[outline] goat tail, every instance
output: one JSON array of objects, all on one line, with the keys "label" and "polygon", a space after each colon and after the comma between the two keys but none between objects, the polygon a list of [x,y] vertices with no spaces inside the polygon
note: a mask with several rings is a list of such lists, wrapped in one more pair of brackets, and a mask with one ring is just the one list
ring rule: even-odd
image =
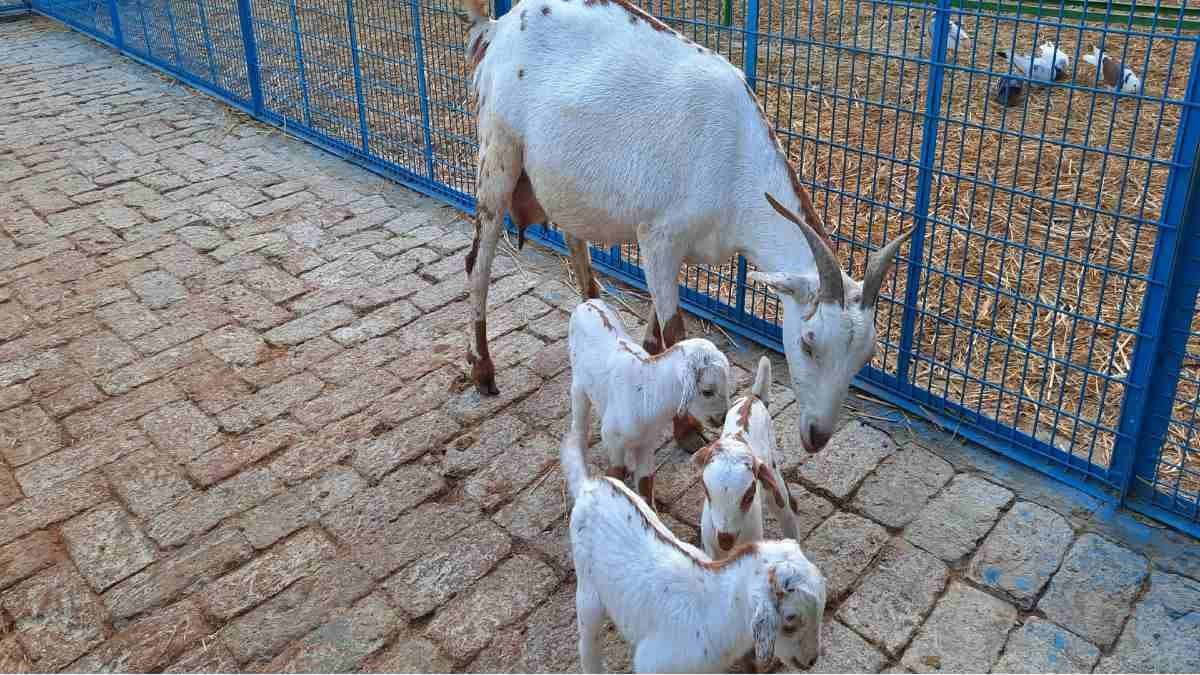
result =
[{"label": "goat tail", "polygon": [[588,477],[587,466],[584,457],[584,453],[586,446],[586,433],[572,428],[563,438],[560,448],[560,463],[572,500],[577,497]]},{"label": "goat tail", "polygon": [[757,368],[756,377],[751,390],[753,395],[769,407],[769,392],[772,376],[771,361],[765,356],[761,357]]}]

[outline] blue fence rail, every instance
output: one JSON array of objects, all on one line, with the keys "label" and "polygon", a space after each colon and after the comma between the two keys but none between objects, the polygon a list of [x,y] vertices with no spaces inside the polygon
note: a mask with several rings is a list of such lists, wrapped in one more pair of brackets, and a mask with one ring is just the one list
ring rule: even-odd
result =
[{"label": "blue fence rail", "polygon": [[[868,253],[905,227],[917,228],[905,264],[886,285],[878,312],[882,349],[857,380],[860,387],[1048,474],[1200,535],[1200,326],[1196,304],[1200,267],[1200,7],[1162,2],[979,0],[641,0],[642,7],[744,69],[810,189],[845,262],[860,276]],[[33,8],[310,142],[470,212],[473,208],[475,135],[461,31],[451,0],[33,0]],[[681,295],[685,308],[739,336],[780,349],[780,307],[766,289],[747,283],[747,261],[738,258],[721,267],[684,269]],[[996,100],[999,83],[1022,75],[999,53],[1026,54],[1051,41],[1070,59],[1061,82],[1025,87],[1014,100]],[[1096,68],[1083,60],[1095,44],[1125,64],[1143,83],[1141,90],[1119,92],[1096,80]],[[595,265],[616,278],[644,287],[636,246],[593,250]],[[531,228],[530,237],[563,250],[554,229]],[[498,14],[509,10],[509,0],[495,0]],[[953,39],[955,25],[972,39]]]},{"label": "blue fence rail", "polygon": [[0,17],[11,16],[23,14],[27,14],[31,10],[31,5],[28,0],[24,0],[19,2],[4,2],[0,1]]}]

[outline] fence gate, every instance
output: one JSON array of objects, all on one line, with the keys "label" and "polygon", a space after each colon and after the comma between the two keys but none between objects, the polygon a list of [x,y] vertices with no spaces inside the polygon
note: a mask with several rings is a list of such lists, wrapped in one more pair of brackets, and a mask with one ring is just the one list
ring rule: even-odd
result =
[{"label": "fence gate", "polygon": [[[638,0],[643,8],[740,67],[762,101],[855,277],[861,276],[867,254],[907,226],[917,230],[877,308],[882,349],[857,380],[860,387],[1048,474],[1200,535],[1200,313],[1196,304],[1200,267],[1200,54],[1200,8],[1185,0],[1147,4],[1110,0]],[[448,0],[33,0],[33,8],[317,145],[468,211],[473,209],[475,134],[461,27]],[[780,350],[780,305],[765,289],[746,282],[749,265],[740,257],[720,266],[685,268],[680,277],[684,307],[738,335]],[[1019,59],[1051,42],[1069,59],[1061,80],[1030,87],[1007,106],[994,98],[1002,79],[1022,79]],[[1096,67],[1083,61],[1096,45],[1125,65],[1143,85],[1120,93],[1096,80]],[[592,250],[596,265],[617,278],[644,287],[636,246]],[[531,227],[530,236],[563,250],[558,232]],[[495,0],[497,13],[507,12],[510,0]]]}]

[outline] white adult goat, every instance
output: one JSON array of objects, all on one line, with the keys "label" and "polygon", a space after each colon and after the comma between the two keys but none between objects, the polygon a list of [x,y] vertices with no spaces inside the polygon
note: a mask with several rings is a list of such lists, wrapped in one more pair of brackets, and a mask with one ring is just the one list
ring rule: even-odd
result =
[{"label": "white adult goat", "polygon": [[804,555],[795,540],[764,541],[742,547],[717,563],[699,550],[675,537],[649,508],[622,483],[611,478],[589,479],[583,455],[585,447],[583,434],[574,429],[565,436],[560,450],[562,466],[574,504],[570,519],[570,534],[577,580],[576,601],[582,671],[599,672],[605,669],[598,642],[606,614],[633,649],[634,672],[723,672],[752,649],[758,666],[763,669],[777,656],[787,665],[810,667],[820,655],[820,630],[826,598],[826,582],[820,571]]},{"label": "white adult goat", "polygon": [[762,494],[765,488],[768,507],[779,522],[785,538],[798,539],[799,535],[793,504],[782,475],[773,458],[776,446],[774,429],[768,409],[768,394],[771,381],[770,360],[764,356],[760,360],[751,394],[737,400],[727,413],[722,434],[718,440],[693,455],[693,462],[702,468],[701,484],[705,497],[701,518],[701,541],[706,553],[713,558],[723,557],[738,545],[759,541],[763,538]]},{"label": "white adult goat", "polygon": [[589,299],[576,307],[569,320],[568,335],[572,379],[571,390],[572,429],[588,433],[593,405],[600,418],[602,441],[608,452],[610,461],[609,476],[623,481],[631,467],[639,494],[654,507],[654,452],[673,417],[685,413],[718,427],[729,404],[730,367],[727,358],[709,340],[698,338],[683,340],[660,354],[651,356],[628,335],[619,315],[600,299]]},{"label": "white adult goat", "polygon": [[[755,277],[780,292],[784,309],[783,340],[799,410],[800,438],[808,452],[820,451],[835,428],[850,381],[876,351],[875,304],[887,269],[905,234],[887,244],[873,257],[861,284],[843,273],[819,218],[742,72],[719,55],[692,42],[625,0],[525,0],[500,20],[489,20],[481,0],[465,0],[470,28],[465,45],[472,64],[478,116],[477,232],[466,262],[475,321],[469,354],[474,382],[481,393],[498,393],[487,345],[486,301],[491,269],[505,213],[520,227],[552,220],[566,236],[578,282],[585,297],[598,297],[585,240],[607,245],[637,239],[655,311],[642,344],[652,355],[685,337],[676,282],[681,262],[720,263],[741,252],[764,274]],[[777,196],[783,205],[763,199],[767,193]],[[806,224],[792,213],[799,208]]]}]

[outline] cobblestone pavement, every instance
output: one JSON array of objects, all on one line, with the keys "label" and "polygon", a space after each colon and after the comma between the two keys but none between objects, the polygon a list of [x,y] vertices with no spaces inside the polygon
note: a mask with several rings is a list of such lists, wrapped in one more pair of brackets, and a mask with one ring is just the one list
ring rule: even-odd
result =
[{"label": "cobblestone pavement", "polygon": [[[556,448],[567,411],[566,314],[576,300],[557,258],[531,249],[499,257],[490,322],[502,396],[481,401],[463,376],[465,276],[461,270],[470,227],[455,212],[268,129],[44,19],[0,24],[0,665],[0,670],[271,671],[577,670],[572,577]],[[774,397],[790,487],[802,506],[804,548],[823,568],[831,586],[820,671],[1090,671],[1200,669],[1200,567],[1195,544],[1097,502],[858,399],[846,425],[822,454],[801,463],[789,391],[777,386]],[[661,451],[660,507],[673,530],[694,542],[702,494],[687,455],[667,444]],[[627,650],[610,631],[609,666],[628,668]],[[744,367],[757,356],[747,349],[733,356]]]}]

